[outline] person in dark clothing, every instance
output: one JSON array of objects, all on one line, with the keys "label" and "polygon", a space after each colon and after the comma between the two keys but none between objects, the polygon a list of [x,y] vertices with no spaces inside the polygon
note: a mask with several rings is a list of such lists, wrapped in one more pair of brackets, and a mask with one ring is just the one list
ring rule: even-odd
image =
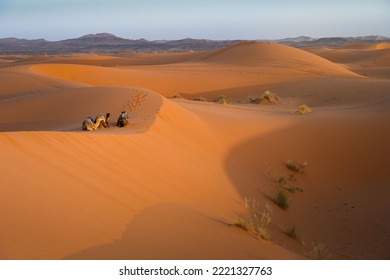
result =
[{"label": "person in dark clothing", "polygon": [[122,111],[119,117],[118,116],[117,125],[119,127],[123,127],[128,126],[128,119],[129,117],[126,111]]}]

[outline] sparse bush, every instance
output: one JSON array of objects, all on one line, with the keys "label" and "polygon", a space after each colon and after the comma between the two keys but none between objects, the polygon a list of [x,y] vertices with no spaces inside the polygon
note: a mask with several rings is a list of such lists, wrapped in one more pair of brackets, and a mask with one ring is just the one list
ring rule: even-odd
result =
[{"label": "sparse bush", "polygon": [[207,102],[207,99],[206,99],[202,97],[196,97],[192,100],[195,101]]},{"label": "sparse bush", "polygon": [[303,104],[301,105],[299,105],[295,112],[300,114],[301,115],[306,114],[311,112],[311,110],[307,105]]},{"label": "sparse bush", "polygon": [[322,243],[320,243],[317,245],[312,244],[312,249],[308,252],[306,253],[308,257],[309,257],[312,259],[321,260],[328,259],[331,257],[331,253],[326,249],[324,244]]},{"label": "sparse bush", "polygon": [[272,209],[267,203],[263,209],[259,209],[258,203],[254,200],[245,199],[245,207],[249,209],[250,213],[249,217],[245,217],[237,216],[236,221],[233,225],[237,227],[245,230],[249,232],[254,235],[263,239],[269,239],[270,235],[269,230],[269,225],[271,221],[272,217]]},{"label": "sparse bush", "polygon": [[249,218],[244,217],[240,216],[239,217],[237,214],[235,223],[233,225],[246,231],[247,231],[251,232],[254,227],[253,221]]},{"label": "sparse bush", "polygon": [[261,213],[257,213],[258,216],[259,214],[259,222],[257,226],[257,235],[264,239],[269,239],[270,235],[269,230],[269,225],[272,219],[272,209],[267,203]]},{"label": "sparse bush", "polygon": [[286,234],[292,238],[300,242],[300,238],[295,225],[290,225],[292,226],[287,227],[285,231]]},{"label": "sparse bush", "polygon": [[217,96],[213,101],[216,103],[221,104],[229,104],[231,103],[230,98],[229,100],[226,96],[222,95]]},{"label": "sparse bush", "polygon": [[279,189],[276,192],[275,196],[274,201],[281,209],[286,210],[288,208],[289,204],[288,196],[287,195],[283,190]]},{"label": "sparse bush", "polygon": [[280,99],[275,94],[268,90],[260,97],[250,97],[248,98],[248,102],[254,104],[276,104],[280,102]]},{"label": "sparse bush", "polygon": [[261,98],[262,99],[262,103],[276,104],[280,102],[280,101],[279,97],[278,97],[273,93],[268,90],[266,91],[265,92]]},{"label": "sparse bush", "polygon": [[292,161],[293,160],[288,160],[286,163],[286,167],[290,170],[296,173],[304,174],[305,172],[304,170],[307,165],[307,161],[306,161],[302,164],[297,163]]},{"label": "sparse bush", "polygon": [[172,99],[186,99],[186,98],[181,96],[180,94],[176,94],[176,95],[169,97]]}]

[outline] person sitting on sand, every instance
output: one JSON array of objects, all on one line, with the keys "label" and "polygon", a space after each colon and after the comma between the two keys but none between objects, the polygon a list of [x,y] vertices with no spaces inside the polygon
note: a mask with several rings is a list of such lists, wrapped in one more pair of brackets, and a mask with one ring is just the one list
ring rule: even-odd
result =
[{"label": "person sitting on sand", "polygon": [[102,124],[105,128],[108,128],[109,126],[109,122],[111,118],[111,113],[106,113],[105,120]]},{"label": "person sitting on sand", "polygon": [[117,125],[119,127],[124,127],[128,125],[128,119],[129,117],[126,111],[122,111],[119,117],[118,116]]}]

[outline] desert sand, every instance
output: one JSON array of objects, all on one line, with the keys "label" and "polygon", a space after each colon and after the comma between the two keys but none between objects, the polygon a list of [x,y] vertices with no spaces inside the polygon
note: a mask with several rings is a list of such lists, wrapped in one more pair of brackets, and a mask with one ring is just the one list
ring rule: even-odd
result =
[{"label": "desert sand", "polygon": [[[0,259],[309,259],[318,257],[334,259],[390,259],[390,203],[390,175],[388,171],[390,164],[390,52],[389,45],[355,46],[334,49],[319,47],[303,50],[272,43],[242,43],[217,51],[178,53],[140,53],[31,56],[25,55],[0,55]],[[260,211],[268,205],[272,210],[268,239],[263,239],[237,225],[239,218],[249,221],[252,210],[245,207],[247,201],[254,201]],[[81,123],[86,117],[111,112],[113,116],[110,127],[90,132],[81,131]],[[260,97],[268,89],[280,98],[279,104],[248,104],[248,98]],[[115,127],[115,120],[123,109],[130,114],[130,125],[125,128]],[[284,210],[274,203],[276,191],[282,189],[288,196],[288,207]],[[303,174],[289,170],[286,166],[288,160],[305,165]],[[294,112],[299,104],[307,104],[313,112],[303,115]],[[218,95],[225,95],[234,102],[225,105],[212,102]],[[284,231],[293,226],[298,234],[294,239]],[[204,97],[208,102],[192,101]],[[315,255],[314,249],[326,248]]]}]

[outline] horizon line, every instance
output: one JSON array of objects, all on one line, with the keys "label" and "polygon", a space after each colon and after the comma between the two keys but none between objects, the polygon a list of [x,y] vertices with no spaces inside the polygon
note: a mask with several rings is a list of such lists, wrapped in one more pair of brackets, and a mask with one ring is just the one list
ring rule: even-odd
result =
[{"label": "horizon line", "polygon": [[1,39],[7,39],[30,40],[44,40],[48,42],[55,42],[74,39],[79,39],[88,36],[92,36],[90,37],[102,35],[111,36],[122,39],[131,40],[143,40],[151,42],[156,41],[177,41],[189,39],[196,40],[222,41],[274,41],[290,39],[305,38],[319,40],[317,39],[336,38],[361,38],[373,36],[374,37],[383,37],[390,40],[390,36],[383,35],[377,34],[373,34],[353,36],[333,36],[317,37],[313,37],[305,35],[301,35],[293,37],[287,37],[275,39],[260,38],[254,39],[238,39],[240,38],[232,39],[215,39],[203,38],[189,37],[185,37],[178,39],[147,39],[143,37],[135,38],[121,37],[112,33],[106,32],[99,32],[97,33],[90,33],[76,37],[71,37],[54,40],[49,40],[43,37],[39,38],[34,38],[30,39],[18,37],[8,36],[10,37],[4,37],[0,38]]}]

